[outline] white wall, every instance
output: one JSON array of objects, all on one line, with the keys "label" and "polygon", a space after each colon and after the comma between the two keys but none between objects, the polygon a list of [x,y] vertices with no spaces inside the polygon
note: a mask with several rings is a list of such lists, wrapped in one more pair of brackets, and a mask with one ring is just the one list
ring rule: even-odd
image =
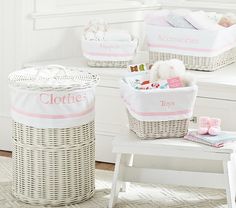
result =
[{"label": "white wall", "polygon": [[11,0],[1,0],[0,3],[0,61],[0,68],[1,72],[0,81],[0,127],[1,125],[0,134],[0,149],[9,149],[10,143],[5,141],[10,140],[10,128],[9,109],[9,91],[7,83],[7,77],[10,72],[16,69],[18,65],[17,52],[18,48],[17,41],[19,30],[17,32],[18,26],[15,22],[19,20],[18,17],[18,13],[16,13],[16,8],[18,5],[19,1]]},{"label": "white wall", "polygon": [[[23,66],[28,63],[51,60],[55,60],[81,56],[80,41],[81,32],[85,23],[89,21],[89,18],[93,18],[97,16],[105,18],[111,25],[111,27],[127,29],[135,35],[139,36],[144,33],[140,29],[140,24],[142,24],[143,12],[138,12],[141,8],[132,3],[129,9],[124,9],[123,3],[112,9],[100,8],[95,11],[81,11],[90,7],[82,7],[79,5],[75,6],[81,0],[70,0],[66,1],[62,0],[1,0],[0,3],[0,65],[1,74],[0,79],[0,124],[1,128],[0,133],[0,149],[7,150],[11,150],[11,132],[11,122],[9,114],[10,105],[9,98],[10,100],[7,78],[8,74],[15,70],[19,69]],[[144,7],[151,10],[151,7]],[[139,42],[142,44],[142,40]]]}]

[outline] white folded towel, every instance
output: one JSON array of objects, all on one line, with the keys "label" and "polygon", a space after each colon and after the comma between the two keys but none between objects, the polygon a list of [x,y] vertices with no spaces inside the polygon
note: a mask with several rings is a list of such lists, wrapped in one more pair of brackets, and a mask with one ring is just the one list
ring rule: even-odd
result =
[{"label": "white folded towel", "polygon": [[174,27],[181,28],[195,29],[197,28],[193,28],[195,27],[189,23],[184,17],[191,12],[190,10],[186,9],[174,9],[176,10],[172,10],[167,17],[167,22]]},{"label": "white folded towel", "polygon": [[171,26],[166,20],[166,19],[170,12],[169,10],[163,10],[165,9],[154,12],[150,12],[145,15],[145,22],[146,24],[155,25],[162,27],[171,27]]},{"label": "white folded towel", "polygon": [[94,32],[86,32],[85,31],[84,36],[86,40],[91,40],[89,41],[93,40],[96,40],[96,37]]},{"label": "white folded towel", "polygon": [[104,41],[131,41],[132,39],[132,38],[128,31],[122,30],[118,30],[119,29],[115,30],[110,30],[104,33]]},{"label": "white folded towel", "polygon": [[174,27],[179,28],[195,29],[196,29],[193,25],[188,22],[183,16],[174,14],[175,13],[170,13],[167,17],[167,22]]},{"label": "white folded towel", "polygon": [[200,30],[220,30],[224,28],[223,26],[218,25],[216,21],[215,21],[210,18],[209,17],[207,13],[203,11],[195,11],[197,12],[192,12],[187,14],[185,17],[186,20],[190,23],[196,28]]}]

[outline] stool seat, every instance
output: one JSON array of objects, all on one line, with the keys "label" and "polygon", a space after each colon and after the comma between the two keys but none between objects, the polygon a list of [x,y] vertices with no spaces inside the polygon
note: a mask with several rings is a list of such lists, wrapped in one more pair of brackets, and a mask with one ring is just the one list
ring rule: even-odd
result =
[{"label": "stool seat", "polygon": [[[217,153],[232,153],[236,152],[236,142],[232,143],[228,143],[223,146],[225,147],[217,148],[213,147],[202,144],[189,141],[183,138],[179,138],[157,139],[143,140],[137,137],[135,133],[127,129],[123,129],[121,134],[116,137],[113,142],[113,150],[112,148],[113,153],[124,153],[152,155],[164,155],[168,156],[169,155],[173,155],[177,152],[181,151],[185,158],[186,156],[186,152],[191,152],[191,157],[197,157],[201,158],[203,155],[197,155],[193,156],[193,153],[202,153],[206,152]],[[231,134],[235,134],[236,138],[236,133],[230,132]],[[178,154],[178,158],[182,156]]]},{"label": "stool seat", "polygon": [[[111,196],[108,207],[111,208],[115,205],[120,190],[124,191],[127,184],[126,182],[136,182],[158,184],[167,184],[191,186],[217,188],[226,189],[228,206],[230,208],[236,208],[235,203],[236,171],[236,153],[236,142],[225,144],[225,146],[221,148],[217,148],[189,141],[182,138],[155,139],[153,140],[142,140],[136,136],[136,134],[127,129],[123,129],[119,135],[113,140],[113,151],[116,155],[116,163],[111,194]],[[194,163],[196,161],[201,164],[208,162],[210,166],[218,161],[222,171],[220,168],[212,170],[194,167],[194,169],[188,169],[182,164],[187,162],[186,161]],[[169,164],[164,165],[167,157],[169,163],[171,158],[174,165],[172,168]],[[159,166],[155,164],[157,160],[160,165]],[[146,159],[146,162],[141,162],[142,159]],[[177,158],[179,163],[174,164]]]}]

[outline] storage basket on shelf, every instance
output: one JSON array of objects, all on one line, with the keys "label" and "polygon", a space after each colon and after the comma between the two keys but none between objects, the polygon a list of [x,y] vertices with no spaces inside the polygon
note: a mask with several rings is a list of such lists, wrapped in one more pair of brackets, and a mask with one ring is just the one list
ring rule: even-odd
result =
[{"label": "storage basket on shelf", "polygon": [[144,139],[153,138],[161,138],[182,137],[187,134],[188,129],[189,121],[192,115],[194,105],[198,89],[196,85],[186,87],[171,89],[161,89],[143,90],[139,90],[135,89],[122,80],[121,85],[121,95],[126,107],[128,115],[129,124],[129,128],[133,131],[140,137]]},{"label": "storage basket on shelf", "polygon": [[79,69],[66,68],[59,66],[48,66],[44,67],[37,67],[20,70],[14,72],[9,75],[9,84],[11,88],[11,113],[13,121],[13,129],[12,138],[14,143],[13,158],[13,176],[12,191],[14,196],[20,200],[31,204],[50,205],[54,206],[80,202],[90,198],[94,194],[95,180],[95,143],[94,114],[95,86],[99,80],[97,76]]},{"label": "storage basket on shelf", "polygon": [[101,67],[122,68],[127,67],[131,62],[135,56],[138,45],[138,39],[134,37],[133,36],[131,41],[104,41],[90,40],[86,40],[83,36],[82,41],[82,50],[83,54],[87,61],[87,64],[92,67]]},{"label": "storage basket on shelf", "polygon": [[166,60],[175,58],[183,61],[187,69],[190,69],[204,71],[213,71],[236,61],[236,25],[220,30],[216,31],[200,30],[180,28],[166,27],[159,27],[161,26],[146,24],[149,53],[149,60],[151,64],[158,60]]}]

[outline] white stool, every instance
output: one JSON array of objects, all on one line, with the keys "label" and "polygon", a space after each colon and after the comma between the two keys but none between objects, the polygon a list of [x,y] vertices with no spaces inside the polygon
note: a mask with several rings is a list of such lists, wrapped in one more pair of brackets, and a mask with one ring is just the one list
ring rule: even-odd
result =
[{"label": "white stool", "polygon": [[113,152],[117,154],[116,163],[110,200],[108,207],[111,208],[115,206],[120,190],[125,191],[125,186],[126,182],[136,182],[156,184],[168,184],[189,186],[225,189],[226,191],[228,207],[231,208],[236,208],[235,201],[236,173],[236,165],[235,161],[236,143],[230,143],[221,148],[215,148],[184,140],[180,138],[148,140],[140,140],[134,133],[124,129],[123,133],[117,136],[113,143]]}]

